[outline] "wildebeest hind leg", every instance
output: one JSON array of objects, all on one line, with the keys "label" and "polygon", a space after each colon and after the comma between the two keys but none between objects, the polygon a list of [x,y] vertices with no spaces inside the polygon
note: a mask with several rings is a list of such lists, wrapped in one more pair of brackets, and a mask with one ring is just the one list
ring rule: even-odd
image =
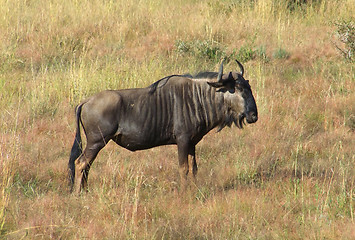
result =
[{"label": "wildebeest hind leg", "polygon": [[80,194],[81,190],[83,189],[87,190],[87,184],[88,174],[91,166],[98,153],[105,145],[103,142],[100,142],[93,144],[89,142],[88,143],[82,155],[75,162],[75,172],[74,191],[78,194]]}]

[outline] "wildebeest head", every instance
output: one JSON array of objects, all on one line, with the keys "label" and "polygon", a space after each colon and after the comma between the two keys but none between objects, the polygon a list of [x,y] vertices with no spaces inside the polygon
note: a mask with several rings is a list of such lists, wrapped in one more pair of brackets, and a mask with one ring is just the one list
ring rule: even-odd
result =
[{"label": "wildebeest head", "polygon": [[236,60],[236,61],[240,68],[241,72],[231,72],[228,74],[223,74],[223,61],[221,64],[217,78],[217,82],[208,82],[209,85],[217,89],[217,92],[223,93],[225,102],[228,106],[228,118],[226,125],[231,125],[233,121],[237,127],[242,128],[244,123],[245,125],[244,119],[246,119],[247,123],[254,123],[258,120],[258,116],[257,107],[252,92],[251,88],[249,84],[249,80],[244,80],[244,67],[240,62]]}]

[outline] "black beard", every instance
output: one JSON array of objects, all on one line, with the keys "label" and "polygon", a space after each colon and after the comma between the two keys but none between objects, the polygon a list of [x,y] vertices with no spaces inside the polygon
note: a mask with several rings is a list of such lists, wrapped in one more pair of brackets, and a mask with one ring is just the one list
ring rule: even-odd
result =
[{"label": "black beard", "polygon": [[241,129],[243,128],[243,125],[246,125],[245,120],[245,114],[243,113],[241,114],[239,114],[237,118],[238,119],[234,118],[234,122],[237,127]]},{"label": "black beard", "polygon": [[217,132],[221,131],[225,126],[231,127],[234,121],[234,123],[238,128],[242,129],[244,124],[245,125],[246,125],[245,120],[245,115],[243,112],[236,117],[232,114],[227,116],[223,123],[220,125],[219,126]]}]

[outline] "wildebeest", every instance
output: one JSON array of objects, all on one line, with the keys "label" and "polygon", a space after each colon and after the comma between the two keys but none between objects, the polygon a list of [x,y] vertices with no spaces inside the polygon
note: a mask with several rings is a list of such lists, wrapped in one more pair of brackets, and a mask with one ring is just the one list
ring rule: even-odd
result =
[{"label": "wildebeest", "polygon": [[[71,189],[78,193],[83,189],[87,189],[87,179],[90,168],[99,151],[111,140],[123,147],[132,151],[147,149],[163,145],[176,144],[178,149],[179,170],[181,179],[181,185],[185,185],[190,162],[194,179],[198,170],[195,155],[195,146],[209,131],[217,127],[219,132],[226,126],[231,126],[234,122],[237,127],[242,128],[245,123],[244,118],[249,123],[255,123],[258,118],[257,108],[249,82],[243,78],[244,70],[242,64],[236,61],[242,71],[223,74],[223,61],[218,72],[202,72],[195,76],[187,75],[173,75],[163,78],[146,88],[141,88],[118,90],[109,90],[101,92],[87,99],[76,107],[76,133],[69,161],[69,174]],[[87,140],[86,149],[82,152],[82,141],[80,131],[80,123],[83,127]]]}]

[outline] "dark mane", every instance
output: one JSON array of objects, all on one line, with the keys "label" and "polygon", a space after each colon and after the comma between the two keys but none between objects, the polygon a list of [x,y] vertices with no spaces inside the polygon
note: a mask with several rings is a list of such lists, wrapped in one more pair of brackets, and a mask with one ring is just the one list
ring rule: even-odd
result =
[{"label": "dark mane", "polygon": [[217,77],[218,75],[218,73],[216,72],[200,72],[194,76],[193,77],[193,78],[198,79],[212,79]]},{"label": "dark mane", "polygon": [[151,94],[155,92],[157,88],[163,87],[171,77],[176,77],[174,76],[180,77],[184,77],[194,79],[212,79],[217,77],[219,73],[215,72],[200,72],[195,75],[192,75],[188,73],[187,74],[179,75],[172,75],[162,78],[149,86],[149,93]]},{"label": "dark mane", "polygon": [[169,75],[171,76],[167,76],[163,78],[162,78],[149,86],[148,85],[149,91],[149,93],[152,94],[155,92],[158,87],[163,87],[171,77],[179,76],[179,77],[183,76],[188,77],[184,75]]}]

